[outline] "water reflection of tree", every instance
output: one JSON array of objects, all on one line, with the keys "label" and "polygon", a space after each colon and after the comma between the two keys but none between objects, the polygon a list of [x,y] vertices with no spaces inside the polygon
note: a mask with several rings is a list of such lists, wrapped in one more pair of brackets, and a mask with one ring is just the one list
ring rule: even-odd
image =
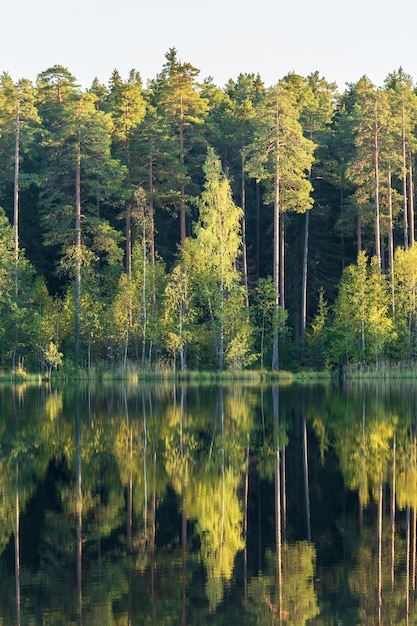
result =
[{"label": "water reflection of tree", "polygon": [[[248,617],[248,624],[303,624],[320,614],[314,584],[316,552],[310,541],[288,543],[284,532],[287,508],[283,506],[287,499],[286,462],[287,456],[286,452],[289,445],[289,428],[291,424],[287,423],[286,412],[292,408],[287,396],[282,400],[283,391],[277,386],[273,386],[271,393],[272,397],[271,408],[266,430],[262,425],[262,443],[258,457],[258,469],[263,479],[274,483],[275,527],[275,550],[267,548],[263,562],[262,571],[252,578],[248,585],[247,600],[245,606]],[[307,440],[304,430],[305,420],[302,420],[301,436],[303,441],[301,463],[301,469],[304,465],[304,488],[308,490],[308,474],[306,450]],[[310,536],[309,523],[304,531]],[[305,491],[305,502],[309,502]]]},{"label": "water reflection of tree", "polygon": [[278,591],[276,571],[276,554],[267,550],[265,564],[265,571],[252,579],[248,586],[248,600],[245,607],[248,617],[248,624],[265,624],[286,626],[304,624],[313,619],[319,614],[319,609],[314,584],[316,554],[314,546],[306,542],[297,542],[293,544],[282,544],[282,586],[281,595]]},{"label": "water reflection of tree", "polygon": [[[48,464],[48,456],[41,452],[43,437],[50,427],[47,422],[41,429],[21,411],[28,391],[25,385],[18,385],[8,389],[7,393],[1,393],[0,426],[1,443],[0,448],[0,554],[7,553],[9,545],[13,556],[14,585],[10,587],[6,595],[1,596],[2,601],[6,597],[14,600],[14,609],[0,606],[0,614],[6,623],[15,623],[19,626],[24,620],[21,599],[21,586],[28,580],[22,568],[22,556],[26,564],[33,554],[25,537],[22,543],[21,518],[25,513],[31,498]],[[9,581],[6,571],[3,579]],[[23,533],[27,528],[25,523]]]},{"label": "water reflection of tree", "polygon": [[[204,412],[198,416],[184,410],[184,400],[178,404],[176,421],[172,413],[170,422],[174,427],[166,438],[167,457],[166,462],[167,470],[178,495],[181,499],[181,510],[186,513],[187,519],[195,521],[195,529],[199,540],[201,557],[206,573],[206,591],[210,610],[214,611],[222,600],[225,586],[232,578],[236,554],[244,547],[243,538],[243,511],[238,496],[238,488],[240,484],[245,461],[246,449],[245,433],[248,426],[248,415],[241,397],[234,397],[232,392],[226,396],[223,387],[218,387],[214,416]],[[211,436],[209,442],[201,439],[203,417],[210,421],[204,424],[205,430],[211,424]]]},{"label": "water reflection of tree", "polygon": [[[410,616],[410,602],[415,600],[416,582],[417,550],[416,539],[417,529],[417,456],[416,425],[414,419],[411,423],[405,424],[398,430],[396,448],[396,470],[395,477],[397,506],[399,510],[405,510],[406,514],[405,522],[406,526],[405,532],[406,592],[406,617]],[[414,597],[409,597],[411,592]]]},{"label": "water reflection of tree", "polygon": [[[353,398],[321,393],[313,406],[306,391],[305,423],[302,418],[302,395],[289,390],[246,390],[230,385],[213,394],[190,388],[164,390],[161,400],[150,387],[137,386],[83,398],[82,389],[77,441],[75,391],[38,396],[30,412],[19,408],[19,427],[16,433],[12,395],[0,397],[1,470],[0,545],[7,558],[0,566],[2,592],[0,614],[5,623],[15,623],[15,571],[11,571],[16,513],[17,486],[21,526],[22,624],[28,611],[39,624],[46,606],[52,623],[76,622],[80,613],[77,586],[77,457],[80,464],[82,515],[78,517],[82,548],[82,575],[83,623],[139,623],[146,617],[150,623],[225,623],[268,624],[323,623],[341,607],[343,616],[354,624],[405,623],[415,620],[414,594],[415,568],[414,526],[417,486],[415,428],[413,406],[398,405],[395,413],[384,394],[358,391]],[[324,499],[340,467],[343,476],[346,510],[338,509],[333,528],[321,528],[326,512],[317,512],[318,494]],[[316,550],[313,544],[295,539],[307,538],[304,510],[302,431],[307,427],[311,481],[312,540],[316,541],[320,582],[315,583]],[[345,540],[345,551],[331,553],[333,567],[323,567],[323,544],[339,532]],[[331,477],[316,485],[317,463],[333,463]],[[249,546],[244,573],[246,592],[240,586],[246,538]],[[362,534],[358,533],[358,498],[364,509]],[[285,538],[283,502],[288,498],[288,532]],[[281,520],[281,540],[277,540],[277,520]],[[282,578],[278,584],[278,551]],[[336,609],[327,599],[338,597]],[[262,558],[257,559],[258,536]],[[245,523],[245,501],[250,511]],[[318,617],[318,597],[323,617]],[[32,519],[34,533],[27,532]],[[258,528],[257,504],[260,496]]]},{"label": "water reflection of tree", "polygon": [[[80,396],[76,393],[65,397],[63,412],[56,417],[54,438],[49,442],[54,444],[55,456],[54,463],[50,465],[45,477],[45,485],[51,496],[44,503],[42,530],[38,547],[41,569],[51,581],[51,610],[53,614],[76,616],[80,623],[93,623],[89,614],[90,607],[103,607],[109,599],[96,605],[91,604],[91,583],[92,569],[98,584],[106,588],[106,566],[102,554],[102,544],[121,523],[123,516],[123,493],[112,443],[112,433],[98,413],[89,411],[90,404],[83,402],[82,408]],[[71,572],[76,572],[76,584],[74,584]],[[67,578],[62,579],[63,572]]]},{"label": "water reflection of tree", "polygon": [[[415,443],[410,424],[410,411],[399,402],[392,411],[390,397],[384,394],[385,387],[376,385],[369,389],[363,386],[349,397],[349,401],[341,395],[339,407],[334,406],[327,427],[334,445],[347,489],[358,492],[360,535],[355,538],[354,529],[350,530],[350,546],[356,565],[349,574],[349,590],[357,605],[357,624],[408,623],[412,611],[410,591],[415,588],[415,572],[416,548],[414,526],[417,486],[413,478],[415,467]],[[405,511],[405,515],[398,516],[397,510]],[[367,514],[365,523],[364,510]]]}]

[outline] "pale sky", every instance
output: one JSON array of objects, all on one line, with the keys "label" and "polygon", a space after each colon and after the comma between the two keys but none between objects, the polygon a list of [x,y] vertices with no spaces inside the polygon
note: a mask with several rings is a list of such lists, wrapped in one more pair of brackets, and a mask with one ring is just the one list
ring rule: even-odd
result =
[{"label": "pale sky", "polygon": [[306,76],[316,70],[330,82],[336,82],[340,91],[344,90],[346,83],[356,82],[364,73],[379,87],[387,75],[401,66],[417,83],[417,1],[405,0],[397,4],[391,0],[350,0],[344,3],[333,0],[212,0],[205,3],[194,0],[19,0],[5,2],[2,11],[0,39],[0,72],[8,71],[14,80],[24,77],[35,80],[38,73],[57,63],[67,67],[83,88],[89,88],[95,76],[106,86],[114,68],[126,79],[131,68],[140,71],[144,84],[162,70],[168,48],[177,48],[179,61],[189,62],[200,70],[200,81],[210,76],[218,86],[223,87],[229,78],[235,79],[239,73],[259,73],[266,85],[272,85],[290,71]]}]

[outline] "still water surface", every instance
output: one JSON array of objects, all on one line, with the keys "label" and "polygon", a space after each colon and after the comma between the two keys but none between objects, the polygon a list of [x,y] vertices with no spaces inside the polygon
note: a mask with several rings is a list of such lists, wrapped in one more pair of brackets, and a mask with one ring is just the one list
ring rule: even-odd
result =
[{"label": "still water surface", "polygon": [[68,387],[56,388],[5,387],[0,390],[0,625],[184,625],[296,625],[417,624],[416,586],[417,466],[417,386],[412,384],[302,387],[218,386],[176,386],[164,384],[151,386]]}]

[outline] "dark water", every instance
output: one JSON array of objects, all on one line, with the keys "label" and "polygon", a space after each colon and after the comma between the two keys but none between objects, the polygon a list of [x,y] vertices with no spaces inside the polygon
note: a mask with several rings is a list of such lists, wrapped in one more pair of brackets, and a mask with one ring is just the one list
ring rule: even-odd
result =
[{"label": "dark water", "polygon": [[286,387],[113,386],[46,388],[5,387],[0,390],[0,625],[172,625],[417,624],[416,585],[417,435],[417,385],[397,385]]}]

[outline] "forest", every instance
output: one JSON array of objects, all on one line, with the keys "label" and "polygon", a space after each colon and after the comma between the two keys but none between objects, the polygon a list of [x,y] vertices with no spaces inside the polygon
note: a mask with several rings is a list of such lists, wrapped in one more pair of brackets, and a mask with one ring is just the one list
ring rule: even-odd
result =
[{"label": "forest", "polygon": [[377,88],[365,75],[341,92],[317,72],[305,77],[290,72],[269,88],[259,75],[243,73],[220,89],[210,78],[199,80],[199,70],[170,48],[160,73],[145,86],[135,69],[124,79],[115,69],[106,86],[97,79],[84,91],[67,68],[57,65],[42,71],[34,83],[27,79],[14,80],[6,71],[0,77],[0,369],[45,373],[100,369],[122,372],[131,367],[144,371],[296,370],[301,368],[342,371],[351,365],[373,367],[413,365],[417,351],[416,305],[417,261],[415,241],[414,188],[417,147],[417,91],[412,77],[399,67]]}]

